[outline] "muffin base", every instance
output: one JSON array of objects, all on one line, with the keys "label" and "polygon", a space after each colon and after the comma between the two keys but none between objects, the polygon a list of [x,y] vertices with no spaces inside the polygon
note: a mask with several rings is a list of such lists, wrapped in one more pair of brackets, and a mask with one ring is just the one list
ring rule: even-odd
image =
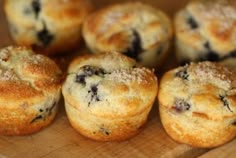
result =
[{"label": "muffin base", "polygon": [[[44,100],[41,104],[33,105],[28,104],[28,105],[24,103],[16,108],[12,109],[8,109],[4,106],[0,108],[0,135],[11,136],[24,135],[28,135],[37,132],[46,127],[50,125],[54,119],[57,113],[58,109],[58,104],[61,94],[59,90],[56,95],[53,97],[48,98]],[[53,104],[48,105],[48,102],[50,102]],[[43,112],[41,111],[43,108]]]},{"label": "muffin base", "polygon": [[165,130],[171,138],[180,143],[184,143],[190,145],[194,147],[207,148],[212,148],[223,144],[228,142],[233,139],[236,135],[236,126],[230,125],[230,121],[229,119],[220,121],[221,120],[210,120],[206,118],[200,114],[195,114],[190,118],[181,114],[175,114],[173,113],[168,109],[162,105],[160,105],[159,108],[161,120],[163,126]]},{"label": "muffin base", "polygon": [[65,107],[68,118],[73,128],[77,131],[84,136],[94,140],[101,141],[120,141],[125,140],[134,136],[139,133],[147,120],[148,113],[149,113],[152,106],[150,106],[139,114],[134,116],[129,116],[122,118],[108,118],[96,116],[92,114],[89,114],[83,111],[81,111],[75,108],[66,101],[65,102]]}]

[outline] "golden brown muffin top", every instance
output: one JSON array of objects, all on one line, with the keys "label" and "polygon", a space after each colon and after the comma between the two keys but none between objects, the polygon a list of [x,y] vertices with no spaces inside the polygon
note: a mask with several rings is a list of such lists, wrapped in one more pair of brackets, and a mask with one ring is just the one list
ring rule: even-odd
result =
[{"label": "golden brown muffin top", "polygon": [[159,44],[170,39],[172,35],[172,28],[171,23],[168,17],[161,11],[146,4],[143,4],[139,2],[126,3],[116,4],[100,9],[89,16],[85,21],[83,27],[83,33],[85,38],[93,43],[90,47],[94,52],[99,51],[117,51],[121,52],[127,49],[131,43],[133,39],[133,34],[137,32],[140,36],[143,49],[147,49],[151,48],[155,45]]},{"label": "golden brown muffin top", "polygon": [[165,74],[161,80],[159,95],[159,99],[161,104],[168,108],[172,112],[176,112],[183,115],[190,115],[207,119],[214,120],[221,120],[231,118],[235,118],[236,114],[236,72],[216,63],[206,62],[201,62],[199,63],[192,63],[183,67],[179,67],[175,69],[171,70]]},{"label": "golden brown muffin top", "polygon": [[65,21],[69,23],[75,24],[76,22],[79,24],[81,24],[84,19],[92,9],[92,4],[91,6],[90,0],[42,0],[42,5],[45,7],[42,7],[43,11],[43,14],[45,14],[45,16],[50,17],[53,21],[62,22],[60,21]]},{"label": "golden brown muffin top", "polygon": [[[200,39],[203,43],[205,42],[209,42],[210,46],[213,50],[218,51],[223,54],[227,54],[231,51],[235,51],[236,47],[235,48],[236,38],[236,1],[232,0],[192,0],[187,4],[186,8],[182,10],[177,14],[176,19],[175,25],[176,25],[177,36],[185,41],[191,45],[196,45]],[[189,27],[189,24],[193,26],[194,28]]]},{"label": "golden brown muffin top", "polygon": [[79,110],[83,110],[98,116],[111,117],[109,118],[131,116],[135,115],[152,106],[157,92],[157,79],[153,71],[143,67],[139,67],[134,60],[127,57],[119,53],[111,52],[107,53],[101,53],[94,55],[87,55],[79,57],[72,62],[69,68],[67,78],[63,86],[63,94],[66,100],[70,105]]},{"label": "golden brown muffin top", "polygon": [[40,98],[46,95],[50,95],[52,92],[59,91],[62,77],[62,73],[55,63],[52,60],[45,56],[33,53],[31,50],[24,47],[7,47],[0,50],[0,105],[9,104],[9,102],[15,103],[21,102],[25,100],[34,102],[35,100],[40,102]]},{"label": "golden brown muffin top", "polygon": [[[66,26],[71,26],[71,25],[75,26],[79,24],[80,25],[89,12],[92,10],[92,6],[90,2],[90,0],[19,0],[21,1],[15,0],[6,0],[5,5],[5,10],[8,15],[16,21],[17,21],[21,24],[29,26],[33,26],[36,21],[34,20],[47,20],[54,23],[60,24],[65,27]],[[14,12],[11,10],[15,10]]]}]

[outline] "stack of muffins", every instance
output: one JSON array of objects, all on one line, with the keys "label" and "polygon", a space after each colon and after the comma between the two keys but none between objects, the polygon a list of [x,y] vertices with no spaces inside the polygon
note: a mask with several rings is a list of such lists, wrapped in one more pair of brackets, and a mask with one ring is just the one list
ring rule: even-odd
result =
[{"label": "stack of muffins", "polygon": [[[9,23],[9,29],[14,40],[19,46],[11,46],[0,50],[0,135],[22,135],[34,133],[49,125],[53,120],[56,114],[61,93],[61,88],[64,99],[66,112],[71,125],[81,134],[92,139],[102,141],[114,141],[127,139],[137,134],[143,127],[156,98],[158,99],[161,122],[168,135],[178,142],[187,144],[197,147],[209,148],[221,145],[233,139],[236,135],[236,74],[235,70],[236,62],[236,2],[232,0],[194,0],[189,2],[186,7],[177,13],[174,20],[174,30],[171,21],[166,14],[159,10],[146,4],[139,2],[116,4],[93,11],[91,2],[87,0],[23,0],[19,1],[5,0],[5,7],[6,16]],[[61,53],[67,53],[78,48],[82,37],[91,53],[77,56],[70,64],[64,81],[64,76],[56,64],[44,55],[57,55]],[[176,56],[179,64],[185,64],[165,73],[161,79],[159,86],[154,70],[160,70],[168,54],[175,29]]]}]

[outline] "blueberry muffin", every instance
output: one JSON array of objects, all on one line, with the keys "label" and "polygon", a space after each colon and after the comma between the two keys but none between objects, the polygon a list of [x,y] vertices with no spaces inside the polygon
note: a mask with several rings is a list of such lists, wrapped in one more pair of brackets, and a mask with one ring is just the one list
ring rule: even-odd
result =
[{"label": "blueberry muffin", "polygon": [[78,47],[81,39],[81,29],[82,23],[84,19],[91,10],[91,6],[88,0],[5,0],[5,9],[6,17],[8,21],[11,35],[14,40],[18,45],[22,45],[32,47],[36,51],[43,54],[50,55],[60,53],[67,53]]},{"label": "blueberry muffin", "polygon": [[176,43],[177,60],[182,64],[187,63],[191,61],[217,61],[229,66],[236,67],[236,0],[193,0],[188,3],[186,7],[178,12],[175,17]]},{"label": "blueberry muffin", "polygon": [[236,72],[219,64],[206,61],[205,62],[193,63],[171,70],[165,74],[161,80],[159,92],[158,96],[161,121],[166,131],[172,138],[178,142],[188,144],[192,146],[208,148],[219,146],[233,139],[236,135]]},{"label": "blueberry muffin", "polygon": [[113,141],[124,140],[133,136],[140,131],[147,119],[147,117],[156,97],[157,91],[157,79],[152,71],[146,68],[137,66],[135,61],[119,53],[101,53],[94,55],[87,55],[76,58],[70,65],[67,78],[62,87],[62,91],[64,98],[67,115],[71,124],[78,132],[87,137],[95,140],[104,141]]},{"label": "blueberry muffin", "polygon": [[82,33],[87,45],[93,53],[108,51],[117,51],[135,59],[140,63],[145,66],[156,68],[163,60],[167,53],[170,44],[170,40],[172,36],[172,28],[171,23],[169,19],[163,12],[148,5],[137,2],[128,2],[130,3],[117,4],[109,6],[91,14],[84,22],[82,30]]},{"label": "blueberry muffin", "polygon": [[0,135],[24,135],[34,133],[49,125],[53,120],[56,114],[57,110],[57,104],[60,98],[61,92],[61,72],[55,63],[50,59],[42,55],[37,55],[27,48],[23,47],[8,47],[0,50]]}]

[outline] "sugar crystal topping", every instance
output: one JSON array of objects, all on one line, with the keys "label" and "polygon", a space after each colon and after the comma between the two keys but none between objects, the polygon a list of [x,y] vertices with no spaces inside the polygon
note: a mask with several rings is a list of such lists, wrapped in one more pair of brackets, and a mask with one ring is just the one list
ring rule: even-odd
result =
[{"label": "sugar crystal topping", "polygon": [[188,71],[190,74],[190,76],[193,76],[193,80],[200,84],[201,83],[211,83],[215,85],[224,89],[230,89],[235,86],[235,80],[236,78],[235,73],[234,73],[227,68],[219,64],[208,62],[201,62],[203,63],[194,64],[196,63],[191,63],[188,69]]},{"label": "sugar crystal topping", "polygon": [[0,51],[0,60],[4,61],[9,58],[10,54],[9,50],[8,49],[4,49]]},{"label": "sugar crystal topping", "polygon": [[4,70],[0,69],[0,80],[18,80],[18,78],[16,74],[15,74],[13,70],[9,69],[10,70]]},{"label": "sugar crystal topping", "polygon": [[[128,30],[134,28],[140,28],[151,23],[156,22],[154,21],[159,22],[159,18],[157,15],[145,8],[145,5],[142,4],[138,2],[134,3],[130,3],[118,5],[114,7],[107,10],[105,14],[101,17],[102,22],[99,28],[98,32],[102,32],[101,33],[107,32],[108,28],[119,25],[120,27],[115,28],[117,29]],[[117,30],[115,31],[119,31],[121,30]]]},{"label": "sugar crystal topping", "polygon": [[145,84],[149,84],[151,82],[156,81],[156,77],[149,76],[152,72],[152,71],[146,68],[135,68],[133,69],[121,69],[113,71],[112,73],[108,75],[108,80],[116,81],[117,82],[126,83],[128,84],[132,82],[137,82],[139,84],[143,83]]},{"label": "sugar crystal topping", "polygon": [[27,58],[27,59],[34,64],[38,65],[39,64],[43,62],[44,62],[45,58],[42,57],[42,55],[33,55]]}]

